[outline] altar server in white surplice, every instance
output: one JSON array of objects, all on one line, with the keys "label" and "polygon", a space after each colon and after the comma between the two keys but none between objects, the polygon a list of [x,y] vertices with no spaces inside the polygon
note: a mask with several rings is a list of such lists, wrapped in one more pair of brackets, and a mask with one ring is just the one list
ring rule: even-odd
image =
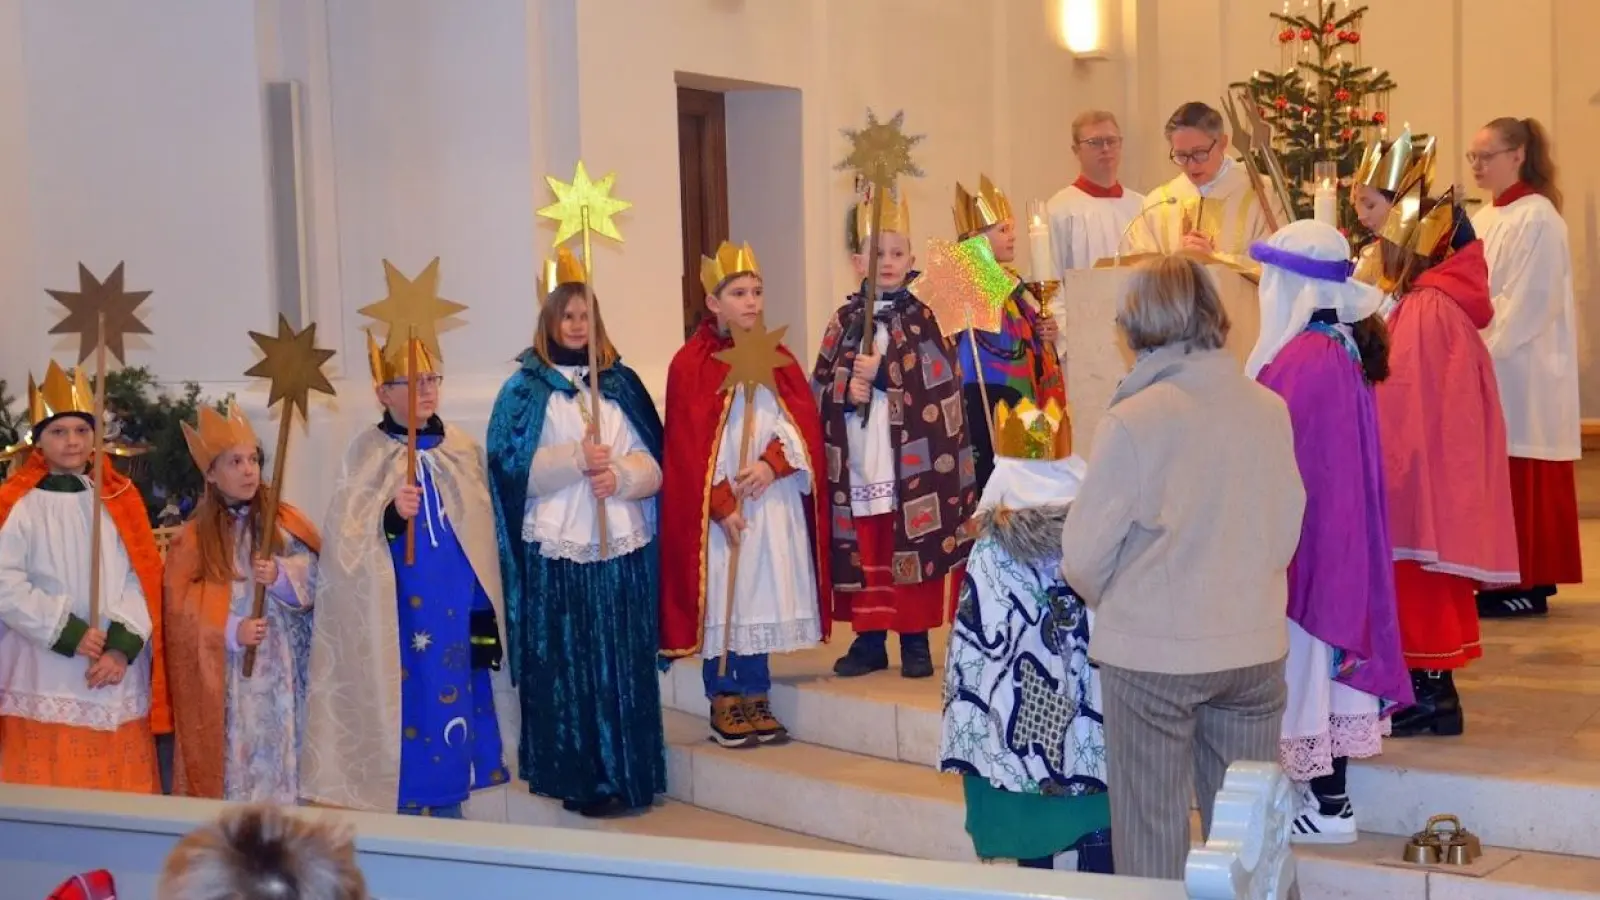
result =
[{"label": "altar server in white surplice", "polygon": [[1118,122],[1111,112],[1091,109],[1079,115],[1072,124],[1073,152],[1079,161],[1080,175],[1074,183],[1056,193],[1047,203],[1050,233],[1057,262],[1062,271],[1091,268],[1098,260],[1116,255],[1125,233],[1145,203],[1144,195],[1124,188],[1119,180],[1123,141]]},{"label": "altar server in white surplice", "polygon": [[1577,329],[1570,248],[1547,133],[1535,119],[1499,118],[1478,131],[1468,154],[1476,184],[1492,193],[1494,202],[1473,216],[1473,228],[1483,239],[1494,311],[1492,322],[1481,333],[1492,357],[1508,434],[1513,506],[1520,560],[1521,585],[1479,594],[1479,616],[1497,618],[1544,614],[1559,585],[1583,581],[1574,466],[1581,455]]},{"label": "altar server in white surplice", "polygon": [[[1145,205],[1161,204],[1143,214],[1130,233],[1130,244],[1136,251],[1168,253],[1187,251],[1246,261],[1250,244],[1273,233],[1244,164],[1228,156],[1229,142],[1220,112],[1199,101],[1181,105],[1168,121],[1164,130],[1170,146],[1169,157],[1183,172],[1150,194]],[[1281,211],[1276,211],[1279,222],[1289,221]]]}]

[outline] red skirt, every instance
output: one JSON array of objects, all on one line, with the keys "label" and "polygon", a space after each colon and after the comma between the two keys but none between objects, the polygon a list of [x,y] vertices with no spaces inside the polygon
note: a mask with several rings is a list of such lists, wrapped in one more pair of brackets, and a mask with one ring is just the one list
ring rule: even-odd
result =
[{"label": "red skirt", "polygon": [[1571,461],[1552,461],[1510,457],[1511,491],[1523,588],[1582,583],[1583,576],[1575,482],[1575,464]]},{"label": "red skirt", "polygon": [[1408,668],[1442,670],[1461,668],[1482,655],[1476,599],[1477,583],[1465,577],[1425,571],[1419,562],[1397,561],[1394,566],[1397,607],[1404,658]]},{"label": "red skirt", "polygon": [[901,634],[926,632],[942,626],[949,595],[960,585],[957,578],[949,577],[913,584],[895,584],[892,573],[892,560],[895,544],[894,513],[855,518],[854,522],[859,544],[865,586],[862,590],[838,592],[849,600],[852,627],[855,632],[891,630]]}]

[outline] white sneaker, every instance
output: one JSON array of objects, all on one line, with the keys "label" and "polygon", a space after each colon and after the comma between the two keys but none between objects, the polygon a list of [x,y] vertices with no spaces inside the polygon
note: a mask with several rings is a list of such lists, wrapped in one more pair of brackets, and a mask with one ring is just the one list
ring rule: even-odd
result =
[{"label": "white sneaker", "polygon": [[1356,842],[1357,828],[1353,808],[1348,802],[1338,814],[1326,815],[1321,812],[1320,805],[1314,798],[1310,798],[1301,808],[1291,824],[1290,843],[1313,844],[1344,844]]}]

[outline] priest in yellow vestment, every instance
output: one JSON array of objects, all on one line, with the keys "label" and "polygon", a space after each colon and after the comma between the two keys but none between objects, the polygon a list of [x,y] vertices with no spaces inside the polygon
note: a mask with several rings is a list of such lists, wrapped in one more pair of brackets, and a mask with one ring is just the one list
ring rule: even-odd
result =
[{"label": "priest in yellow vestment", "polygon": [[[1129,244],[1133,252],[1175,253],[1181,251],[1245,260],[1251,243],[1268,237],[1273,232],[1244,163],[1228,156],[1230,141],[1224,130],[1222,115],[1215,109],[1198,101],[1184,104],[1169,118],[1164,130],[1170,146],[1169,158],[1183,171],[1147,196],[1146,211],[1130,229]],[[1290,220],[1281,211],[1275,210],[1280,223]]]}]

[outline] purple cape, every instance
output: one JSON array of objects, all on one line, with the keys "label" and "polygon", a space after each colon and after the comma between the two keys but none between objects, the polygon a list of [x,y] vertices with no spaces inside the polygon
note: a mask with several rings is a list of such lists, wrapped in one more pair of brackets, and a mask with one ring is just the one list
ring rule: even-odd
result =
[{"label": "purple cape", "polygon": [[1374,392],[1346,344],[1314,328],[1297,335],[1259,374],[1258,381],[1284,398],[1291,417],[1296,455],[1307,499],[1300,542],[1288,572],[1288,616],[1306,632],[1345,654],[1339,682],[1399,706],[1410,706],[1415,699],[1402,653],[1397,615],[1385,485]]}]

